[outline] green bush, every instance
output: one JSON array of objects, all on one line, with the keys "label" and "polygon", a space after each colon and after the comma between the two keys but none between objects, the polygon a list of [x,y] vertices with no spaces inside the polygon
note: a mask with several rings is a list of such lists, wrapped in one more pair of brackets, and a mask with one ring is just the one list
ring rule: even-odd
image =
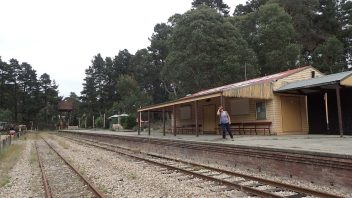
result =
[{"label": "green bush", "polygon": [[12,112],[10,110],[6,109],[0,109],[0,121],[4,121],[7,122],[11,121],[12,116]]},{"label": "green bush", "polygon": [[124,129],[131,129],[135,126],[137,125],[136,120],[136,118],[135,117],[130,115],[131,116],[123,117],[121,119],[121,125],[122,125]]},{"label": "green bush", "polygon": [[102,117],[98,117],[97,119],[96,117],[95,123],[95,127],[98,128],[103,128],[103,118]]}]

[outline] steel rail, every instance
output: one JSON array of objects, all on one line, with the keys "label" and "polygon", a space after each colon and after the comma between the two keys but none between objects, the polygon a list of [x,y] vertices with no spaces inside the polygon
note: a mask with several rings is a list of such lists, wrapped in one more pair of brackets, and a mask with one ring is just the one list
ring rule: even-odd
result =
[{"label": "steel rail", "polygon": [[46,174],[45,173],[43,165],[38,149],[37,143],[35,140],[35,145],[38,161],[41,172],[43,184],[44,185],[45,197],[48,198],[52,198],[52,196],[49,184],[47,178]]},{"label": "steel rail", "polygon": [[40,136],[49,147],[65,162],[80,178],[87,184],[90,189],[96,196],[96,197],[100,198],[104,198],[104,197],[103,193],[98,190],[86,177],[79,173],[79,171],[70,163],[55,149],[41,136]]},{"label": "steel rail", "polygon": [[259,190],[248,186],[241,185],[237,183],[231,182],[224,180],[205,175],[173,166],[148,159],[134,155],[108,148],[98,145],[92,143],[84,142],[74,139],[69,138],[69,139],[86,144],[106,150],[121,154],[138,160],[147,162],[158,166],[163,167],[170,169],[179,171],[184,173],[188,175],[191,175],[202,179],[219,183],[227,186],[232,187],[241,191],[256,195],[258,196],[272,198],[281,198],[284,196],[277,195],[273,193],[272,192]]},{"label": "steel rail", "polygon": [[[139,151],[142,154],[162,159],[178,162],[183,163],[194,166],[200,167],[214,171],[219,172],[238,177],[242,177],[246,179],[257,181],[266,184],[273,186],[282,188],[286,190],[290,190],[295,192],[298,193],[302,193],[311,195],[316,196],[330,198],[343,198],[340,196],[329,193],[314,190],[303,187],[296,186],[289,184],[284,183],[270,180],[262,178],[252,176],[225,170],[212,167],[200,164],[193,163],[188,161],[185,161],[154,154],[151,154]],[[110,144],[102,142],[99,142],[95,140],[86,140],[93,142],[117,148],[122,149],[133,152],[137,152],[135,150],[123,147]],[[78,141],[73,138],[65,137],[76,141]],[[99,146],[101,148],[106,149],[106,147],[101,147]],[[118,151],[112,150],[110,150],[116,152]],[[220,183],[222,182],[220,181],[216,181]],[[98,146],[96,145],[92,144],[94,146]]]},{"label": "steel rail", "polygon": [[[124,136],[119,136],[120,140],[137,142],[144,143],[150,143],[158,145],[169,146],[192,149],[198,150],[216,152],[220,151],[224,154],[237,154],[244,155],[252,157],[268,159],[303,164],[315,165],[325,167],[330,167],[348,170],[352,170],[352,163],[350,158],[343,157],[339,159],[330,156],[330,155],[312,152],[312,155],[302,154],[288,150],[276,149],[272,151],[267,150],[261,147],[259,151],[257,148],[252,148],[241,146],[226,146],[219,144],[214,143],[210,144],[201,142],[195,143],[190,141],[186,142],[175,140],[171,141],[163,139],[158,139]],[[116,138],[116,136],[108,134],[88,134],[73,132],[63,132],[63,133],[80,135],[81,136],[87,136],[107,138]]]}]

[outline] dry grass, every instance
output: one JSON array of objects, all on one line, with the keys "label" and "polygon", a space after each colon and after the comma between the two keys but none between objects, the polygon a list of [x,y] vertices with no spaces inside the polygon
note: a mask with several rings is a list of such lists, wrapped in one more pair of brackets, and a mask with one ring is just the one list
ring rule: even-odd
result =
[{"label": "dry grass", "polygon": [[25,144],[13,144],[8,147],[4,149],[2,153],[0,153],[0,187],[1,187],[7,184],[10,180],[9,173],[12,168],[16,163],[20,155],[24,149]]},{"label": "dry grass", "polygon": [[66,142],[62,140],[58,140],[58,144],[63,148],[65,149],[69,149],[70,147],[70,145]]},{"label": "dry grass", "polygon": [[131,172],[129,174],[128,172],[127,178],[130,180],[136,180],[138,177],[137,173]]},{"label": "dry grass", "polygon": [[32,164],[37,163],[38,159],[37,152],[36,154],[36,149],[35,148],[31,149],[31,151],[29,160],[30,164]]}]

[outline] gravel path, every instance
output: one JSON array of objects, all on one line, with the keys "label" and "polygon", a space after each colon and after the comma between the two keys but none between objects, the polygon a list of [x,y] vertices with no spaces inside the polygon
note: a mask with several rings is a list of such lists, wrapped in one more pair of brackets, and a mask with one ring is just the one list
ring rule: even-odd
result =
[{"label": "gravel path", "polygon": [[44,141],[38,141],[37,143],[39,152],[43,163],[44,171],[47,177],[51,192],[52,196],[57,198],[62,197],[64,198],[69,197],[94,197],[94,194],[87,187],[86,183],[82,181],[80,177],[52,150],[49,147]]},{"label": "gravel path", "polygon": [[[88,176],[108,197],[249,197],[239,191],[219,191],[220,187],[214,187],[212,183],[203,181],[196,178],[190,178],[183,174],[173,172],[168,174],[161,168],[150,165],[143,162],[138,162],[125,157],[120,156],[112,152],[106,151],[75,143],[59,137],[54,137],[70,144],[69,148],[65,149],[56,144],[62,154],[70,159],[72,163]],[[180,176],[179,178],[174,175]],[[50,142],[55,143],[55,141]]]},{"label": "gravel path", "polygon": [[17,143],[21,144],[25,144],[25,147],[18,161],[9,174],[10,178],[10,182],[1,188],[0,189],[0,197],[7,197],[12,198],[12,197],[16,198],[21,197],[33,197],[32,195],[30,182],[31,180],[31,166],[29,160],[31,150],[32,146],[30,141],[21,141],[19,139]]}]

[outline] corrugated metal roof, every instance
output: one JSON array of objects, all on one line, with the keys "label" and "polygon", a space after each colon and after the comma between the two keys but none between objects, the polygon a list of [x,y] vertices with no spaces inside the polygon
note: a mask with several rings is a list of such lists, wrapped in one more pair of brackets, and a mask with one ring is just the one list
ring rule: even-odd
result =
[{"label": "corrugated metal roof", "polygon": [[306,69],[312,66],[304,66],[306,67],[301,67],[283,72],[267,76],[257,78],[245,81],[235,83],[218,87],[206,90],[201,91],[190,95],[183,98],[187,98],[196,97],[198,96],[210,94],[220,92],[231,89],[244,87],[247,86],[264,83],[267,82],[271,82],[276,80],[281,79],[290,75]]},{"label": "corrugated metal roof", "polygon": [[176,100],[163,103],[159,104],[152,105],[140,108],[138,111],[142,111],[155,109],[164,107],[169,106],[175,104],[179,104],[192,101],[220,96],[221,92],[228,90],[240,88],[252,85],[254,85],[268,82],[272,82],[276,80],[281,79],[288,76],[304,70],[308,68],[311,68],[311,66],[303,66],[305,67],[301,67],[283,72],[267,76],[257,78],[249,80],[231,84],[218,87],[201,91]]},{"label": "corrugated metal roof", "polygon": [[320,86],[324,85],[333,84],[342,80],[351,75],[352,75],[352,71],[348,71],[344,72],[322,76],[305,80],[304,80],[293,82],[283,86],[275,91],[278,92],[286,91],[296,89],[302,88],[306,88]]}]

